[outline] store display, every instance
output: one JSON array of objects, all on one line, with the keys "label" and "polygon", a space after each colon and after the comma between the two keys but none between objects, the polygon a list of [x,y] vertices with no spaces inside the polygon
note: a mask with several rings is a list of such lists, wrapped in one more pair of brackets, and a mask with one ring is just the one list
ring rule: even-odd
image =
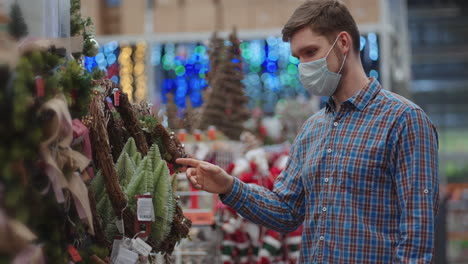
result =
[{"label": "store display", "polygon": [[[0,49],[13,48],[5,51],[17,56],[14,60],[0,66],[1,83],[1,140],[0,151],[1,161],[0,194],[0,262],[13,263],[108,263],[112,255],[112,261],[135,258],[155,263],[156,251],[169,256],[177,243],[188,235],[191,221],[184,216],[174,194],[175,183],[171,177],[171,169],[176,170],[175,159],[186,155],[180,142],[160,124],[147,104],[131,105],[127,96],[118,86],[97,72],[89,73],[81,64],[80,50],[87,55],[92,55],[99,46],[87,31],[91,21],[82,19],[79,14],[79,1],[72,1],[72,22],[73,33],[86,39],[81,43],[77,38],[47,39],[29,39],[21,45],[21,51],[15,45],[1,45]],[[116,237],[123,242],[114,253],[110,244]],[[57,47],[56,43],[71,43]],[[78,45],[84,49],[74,49]]]}]

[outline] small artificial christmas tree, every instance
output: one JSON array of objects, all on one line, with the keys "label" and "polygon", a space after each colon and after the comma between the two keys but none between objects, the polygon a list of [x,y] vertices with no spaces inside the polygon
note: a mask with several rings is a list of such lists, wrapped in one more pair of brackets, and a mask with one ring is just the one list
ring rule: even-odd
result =
[{"label": "small artificial christmas tree", "polygon": [[174,96],[172,93],[168,93],[167,96],[166,110],[166,114],[168,118],[168,124],[169,128],[173,131],[177,131],[183,127],[183,117],[180,116],[180,111],[175,103]]},{"label": "small artificial christmas tree", "polygon": [[218,37],[216,31],[212,36],[209,46],[209,53],[208,53],[210,60],[210,70],[206,75],[206,79],[209,85],[211,86],[213,80],[216,75],[217,70],[220,63],[223,59],[224,44],[224,40]]},{"label": "small artificial christmas tree", "polygon": [[23,17],[21,9],[16,0],[12,5],[11,8],[10,13],[10,17],[11,21],[8,25],[8,31],[11,36],[17,40],[18,40],[27,35],[28,33],[28,29]]},{"label": "small artificial christmas tree", "polygon": [[[70,5],[70,30],[71,36],[75,36],[82,35],[84,40],[82,54],[89,57],[93,57],[96,56],[99,50],[99,45],[95,39],[93,35],[94,29],[94,25],[90,18],[82,18],[81,13],[81,0],[71,0]],[[74,53],[75,58],[79,58],[81,55],[81,53]]]},{"label": "small artificial christmas tree", "polygon": [[216,53],[217,57],[211,57],[210,59],[218,62],[215,72],[215,76],[211,75],[211,91],[204,107],[200,122],[199,128],[204,129],[213,124],[228,137],[234,140],[239,140],[240,135],[244,129],[243,123],[248,119],[250,115],[246,105],[248,99],[245,95],[243,82],[242,61],[239,46],[240,44],[235,29],[229,38],[231,44],[222,46],[222,52]]}]

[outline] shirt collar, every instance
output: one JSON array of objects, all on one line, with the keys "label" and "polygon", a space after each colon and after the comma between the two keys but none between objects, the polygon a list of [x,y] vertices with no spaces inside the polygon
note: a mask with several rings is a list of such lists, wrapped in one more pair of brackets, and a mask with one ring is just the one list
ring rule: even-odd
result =
[{"label": "shirt collar", "polygon": [[[343,104],[348,104],[353,106],[360,111],[363,111],[371,101],[381,90],[381,86],[379,82],[372,76],[366,86],[353,96],[344,102]],[[326,112],[330,112],[334,111],[335,107],[332,97],[330,97],[327,103],[326,108]]]}]

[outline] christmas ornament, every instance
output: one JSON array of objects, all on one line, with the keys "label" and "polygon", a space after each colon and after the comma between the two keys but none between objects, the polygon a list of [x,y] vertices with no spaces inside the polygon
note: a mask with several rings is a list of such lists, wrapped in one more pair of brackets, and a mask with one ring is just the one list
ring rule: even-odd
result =
[{"label": "christmas ornament", "polygon": [[85,40],[83,48],[83,55],[87,56],[88,57],[94,57],[98,54],[100,46],[97,41],[94,38],[90,38]]}]

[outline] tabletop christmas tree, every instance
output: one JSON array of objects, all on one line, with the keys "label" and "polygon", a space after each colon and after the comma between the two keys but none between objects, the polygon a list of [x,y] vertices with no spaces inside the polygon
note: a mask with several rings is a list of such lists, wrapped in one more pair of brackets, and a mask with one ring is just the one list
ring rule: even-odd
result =
[{"label": "tabletop christmas tree", "polygon": [[222,47],[220,53],[211,53],[216,56],[209,59],[217,62],[216,70],[211,76],[210,84],[211,90],[207,96],[207,100],[202,112],[199,128],[205,129],[211,125],[213,125],[229,138],[233,140],[239,140],[240,135],[244,129],[243,123],[249,118],[250,114],[246,105],[248,101],[244,91],[244,85],[242,82],[244,75],[242,69],[242,60],[239,46],[240,44],[235,29],[229,37],[229,42]]},{"label": "tabletop christmas tree", "polygon": [[10,35],[17,40],[21,39],[21,38],[26,36],[28,33],[28,29],[26,24],[20,7],[16,0],[12,5],[11,7],[10,16],[10,22],[8,25],[8,30]]}]

